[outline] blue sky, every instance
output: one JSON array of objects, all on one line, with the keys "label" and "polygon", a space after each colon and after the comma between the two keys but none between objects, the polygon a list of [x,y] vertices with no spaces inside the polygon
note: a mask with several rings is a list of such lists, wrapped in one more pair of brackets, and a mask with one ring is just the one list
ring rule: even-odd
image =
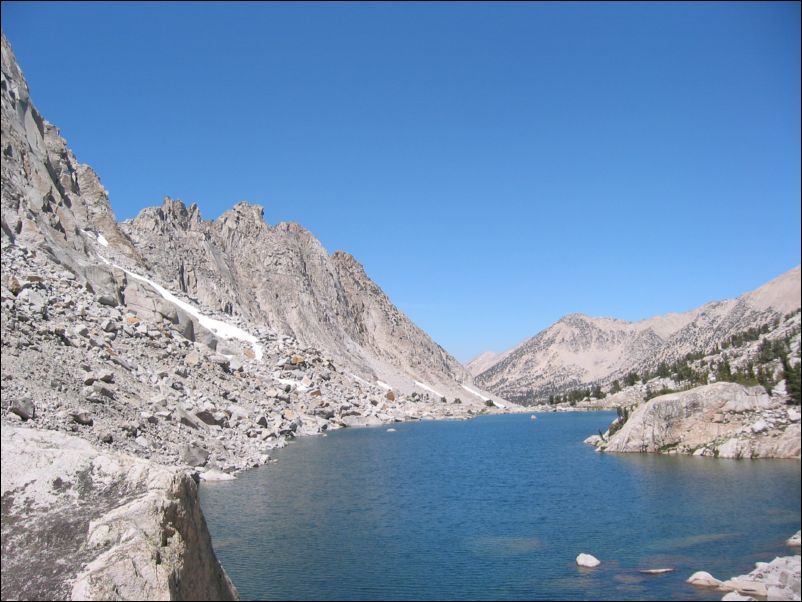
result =
[{"label": "blue sky", "polygon": [[552,4],[539,3],[257,4],[2,2],[3,25],[28,80],[33,99],[45,118],[59,126],[77,156],[98,171],[120,220],[169,196],[198,203],[204,216],[213,219],[240,199],[263,204],[267,222],[298,221],[314,233],[329,250],[349,250],[402,310],[462,361],[486,350],[502,351],[572,311],[637,320],[748,291],[800,263],[800,3]]}]

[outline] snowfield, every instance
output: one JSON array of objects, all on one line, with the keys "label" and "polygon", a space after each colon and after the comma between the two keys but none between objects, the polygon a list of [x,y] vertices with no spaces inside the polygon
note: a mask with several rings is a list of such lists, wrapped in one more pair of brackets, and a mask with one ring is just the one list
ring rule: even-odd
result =
[{"label": "snowfield", "polygon": [[433,393],[439,397],[443,397],[443,395],[435,390],[429,386],[416,380],[417,381],[414,381],[416,385],[417,386],[430,392]]},{"label": "snowfield", "polygon": [[217,336],[228,339],[240,340],[251,344],[257,360],[261,361],[263,356],[263,347],[255,336],[238,327],[217,319],[209,317],[192,305],[178,298],[173,293],[151,280],[115,264],[102,256],[97,256],[107,264],[123,271],[131,277],[147,284],[159,293],[163,298],[197,319],[199,324]]}]

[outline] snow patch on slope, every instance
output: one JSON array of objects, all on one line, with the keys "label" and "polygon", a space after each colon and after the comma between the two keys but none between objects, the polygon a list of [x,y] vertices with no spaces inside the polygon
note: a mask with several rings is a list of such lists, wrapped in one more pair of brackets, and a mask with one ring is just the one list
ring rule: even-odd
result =
[{"label": "snow patch on slope", "polygon": [[94,239],[101,245],[105,247],[109,246],[107,239],[100,233],[96,233],[92,231],[88,230],[83,230],[84,234]]},{"label": "snow patch on slope", "polygon": [[416,385],[417,386],[430,392],[433,393],[439,397],[443,397],[443,395],[427,385],[416,380],[417,381],[414,381]]},{"label": "snow patch on slope", "polygon": [[223,321],[207,316],[190,304],[176,297],[173,293],[151,280],[130,271],[98,255],[105,263],[123,271],[131,277],[149,285],[160,294],[163,298],[197,319],[199,324],[216,335],[224,338],[240,340],[251,344],[257,360],[261,361],[264,349],[255,336],[240,328]]},{"label": "snow patch on slope", "polygon": [[464,389],[470,393],[482,399],[486,399],[486,396],[468,386],[464,384],[461,384],[462,388]]},{"label": "snow patch on slope", "polygon": [[[488,396],[484,395],[478,391],[464,384],[461,384],[462,388],[474,395],[484,400],[488,400]],[[506,405],[500,402],[491,399],[490,401],[497,407],[502,409],[506,408]]]},{"label": "snow patch on slope", "polygon": [[348,373],[348,374],[352,379],[364,384],[371,387],[371,383],[360,377],[352,373]]}]

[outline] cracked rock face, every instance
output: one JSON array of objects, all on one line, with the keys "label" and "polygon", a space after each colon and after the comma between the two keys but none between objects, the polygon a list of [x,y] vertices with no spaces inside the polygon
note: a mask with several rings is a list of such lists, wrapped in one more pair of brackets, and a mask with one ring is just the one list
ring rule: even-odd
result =
[{"label": "cracked rock face", "polygon": [[59,432],[2,426],[2,599],[137,599],[148,600],[175,599],[236,599],[238,594],[215,557],[200,506],[195,482],[183,471],[122,454],[100,451],[82,439]]},{"label": "cracked rock face", "polygon": [[167,288],[180,291],[205,306],[252,324],[259,324],[296,338],[300,344],[321,348],[336,361],[366,380],[396,381],[394,385],[412,391],[415,379],[458,395],[457,383],[471,383],[471,377],[463,367],[398,310],[351,255],[339,251],[330,255],[313,235],[297,224],[285,222],[272,227],[264,221],[262,207],[240,202],[213,222],[203,220],[197,207],[167,198],[161,207],[145,209],[135,218],[122,224],[123,230],[143,257],[147,258],[152,271]]},{"label": "cracked rock face", "polygon": [[621,428],[604,439],[595,436],[592,442],[601,451],[616,452],[682,453],[725,458],[800,458],[800,425],[798,411],[766,393],[762,387],[747,387],[734,383],[723,382],[699,387],[686,391],[656,397],[636,407]]}]

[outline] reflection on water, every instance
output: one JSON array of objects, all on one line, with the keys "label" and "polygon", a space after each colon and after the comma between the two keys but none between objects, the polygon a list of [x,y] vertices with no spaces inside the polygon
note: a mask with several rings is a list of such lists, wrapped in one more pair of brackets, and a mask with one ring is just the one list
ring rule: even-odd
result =
[{"label": "reflection on water", "polygon": [[[610,423],[612,413],[544,414],[532,422],[528,415],[486,417],[467,422],[433,422],[397,425],[395,434],[381,428],[338,431],[325,438],[301,439],[276,454],[279,463],[243,474],[235,481],[203,484],[201,491],[203,505],[218,555],[245,599],[705,599],[708,593],[683,583],[692,572],[703,569],[724,578],[750,571],[754,562],[789,553],[783,541],[800,527],[800,466],[798,461],[757,461],[669,456],[599,454],[580,441]],[[579,552],[591,553],[603,562],[596,570],[579,569],[574,562]],[[676,568],[674,573],[656,576],[639,574],[639,569]]]}]

